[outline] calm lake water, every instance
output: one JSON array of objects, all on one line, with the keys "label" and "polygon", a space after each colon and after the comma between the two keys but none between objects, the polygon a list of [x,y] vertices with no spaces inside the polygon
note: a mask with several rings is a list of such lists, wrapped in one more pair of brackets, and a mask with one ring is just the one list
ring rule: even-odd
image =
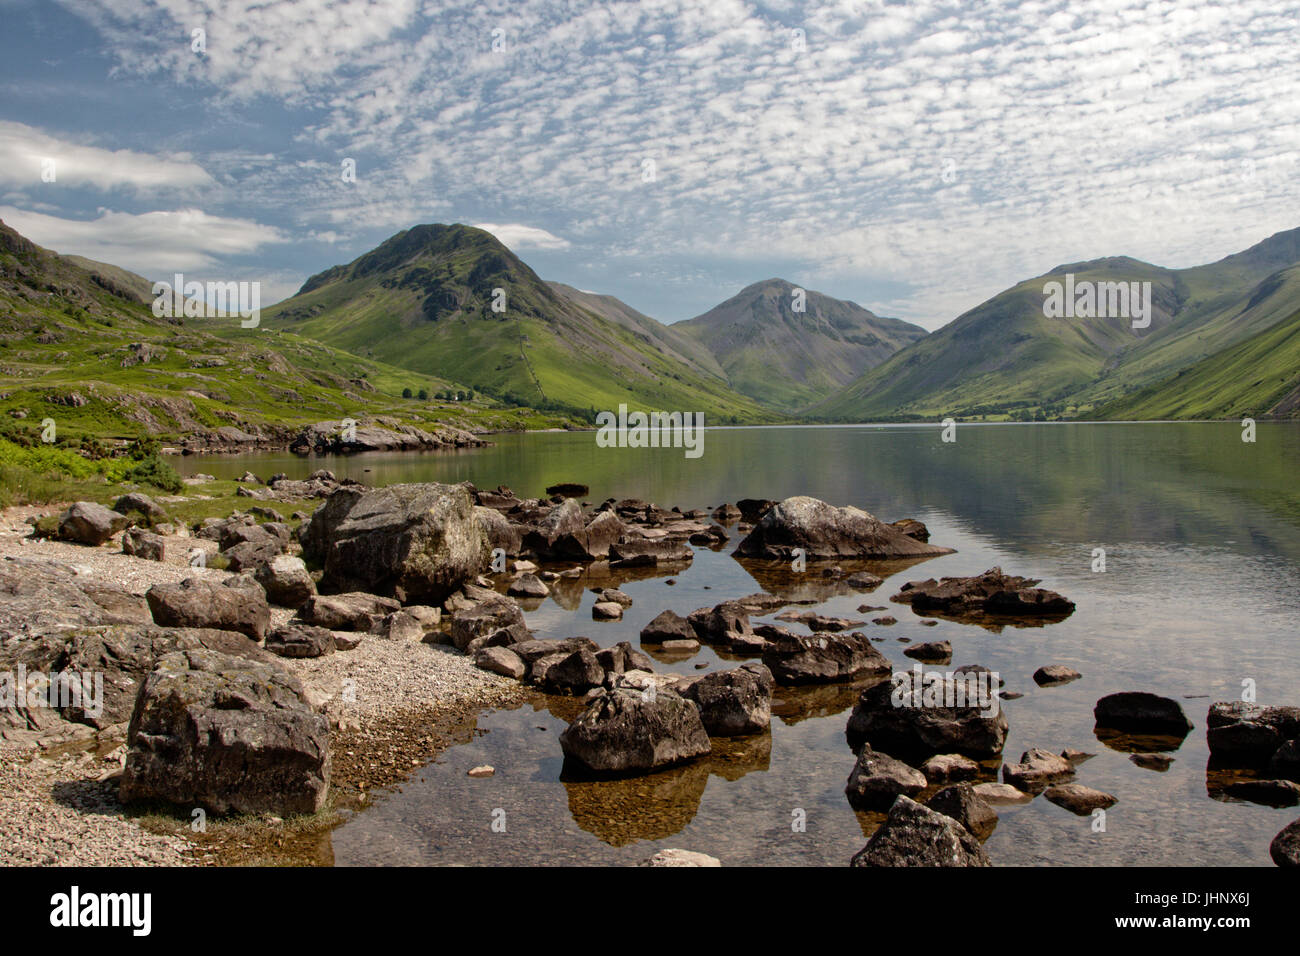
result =
[{"label": "calm lake water", "polygon": [[[1000,824],[985,845],[995,864],[1270,865],[1267,844],[1297,813],[1214,796],[1206,774],[1205,716],[1210,702],[1240,698],[1244,680],[1254,680],[1261,704],[1300,703],[1300,569],[1300,426],[1264,423],[1250,445],[1233,423],[959,425],[956,443],[944,444],[934,426],[809,427],[707,430],[702,458],[686,459],[680,449],[598,449],[593,432],[495,436],[490,448],[453,453],[301,458],[287,454],[183,459],[180,468],[231,477],[245,470],[301,476],[321,466],[371,484],[465,480],[535,496],[557,481],[589,484],[592,499],[635,497],[686,510],[751,497],[778,499],[799,493],[863,508],[886,520],[915,516],[929,526],[932,542],[958,550],[892,575],[872,594],[818,592],[817,612],[859,619],[859,604],[887,605],[899,624],[863,628],[899,669],[912,667],[904,641],[949,640],[955,666],[984,663],[1025,697],[1004,703],[1011,728],[1003,757],[1013,762],[1028,747],[1092,751],[1075,779],[1118,796],[1104,831],[1043,799],[999,808]],[[542,697],[515,709],[484,712],[476,736],[452,748],[332,833],[332,856],[337,864],[632,863],[670,845],[709,853],[729,864],[846,864],[882,818],[852,810],[842,790],[855,760],[843,734],[856,694],[852,687],[779,692],[770,735],[715,747],[714,756],[686,767],[628,781],[591,783],[563,779],[559,734],[577,711],[573,701]],[[635,603],[619,623],[592,622],[590,585],[611,579],[572,581],[525,615],[538,637],[588,636],[603,645],[637,640],[640,629],[666,606],[682,613],[754,592],[764,585],[728,555],[738,538],[716,553],[700,547],[674,587],[649,576],[622,584]],[[1039,579],[1077,602],[1073,617],[1046,627],[991,629],[945,621],[933,627],[889,598],[907,579],[979,573],[992,566]],[[1143,769],[1093,735],[1092,705],[1107,692],[1139,689],[1177,698],[1195,725],[1165,772]],[[688,660],[661,659],[659,669],[693,674],[737,665],[706,647]],[[1070,665],[1084,677],[1063,687],[1037,688],[1030,675],[1048,662]],[[492,779],[467,779],[467,769],[486,762],[497,768]],[[1095,548],[1105,548],[1106,572],[1092,571]],[[491,829],[504,811],[505,833]]]}]

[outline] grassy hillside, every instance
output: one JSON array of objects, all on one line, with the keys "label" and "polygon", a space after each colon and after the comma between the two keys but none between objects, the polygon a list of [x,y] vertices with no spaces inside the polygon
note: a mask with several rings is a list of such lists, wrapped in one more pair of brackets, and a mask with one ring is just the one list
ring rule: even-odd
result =
[{"label": "grassy hillside", "polygon": [[1112,420],[1195,419],[1294,417],[1300,416],[1300,308],[1284,320],[1153,385],[1101,407],[1094,414],[1095,418]]},{"label": "grassy hillside", "polygon": [[[624,402],[639,408],[705,412],[707,421],[764,421],[772,419],[754,401],[732,392],[721,378],[660,348],[637,329],[607,319],[552,288],[488,232],[463,225],[422,225],[398,234],[364,256],[310,278],[298,294],[263,312],[265,326],[290,330],[353,353],[425,374],[459,378],[476,390],[511,402],[594,414]],[[492,309],[496,301],[504,303],[503,312]]]},{"label": "grassy hillside", "polygon": [[804,291],[803,311],[795,312],[795,285],[784,280],[772,279],[754,284],[700,316],[670,326],[702,343],[716,358],[734,389],[768,406],[790,413],[820,400],[925,335],[924,329],[899,320],[879,317],[855,303],[832,298],[813,291]]},{"label": "grassy hillside", "polygon": [[47,417],[55,421],[59,435],[125,439],[145,435],[169,441],[230,426],[253,434],[347,416],[364,419],[382,416],[417,425],[446,424],[478,429],[532,427],[557,424],[561,419],[484,402],[459,403],[401,398],[403,390],[436,392],[468,387],[464,382],[400,369],[311,341],[282,330],[240,328],[237,320],[158,320],[134,292],[146,279],[99,264],[89,273],[72,257],[62,257],[33,244],[0,222],[0,423],[36,430]]},{"label": "grassy hillside", "polygon": [[[1211,264],[1175,271],[1124,257],[1065,265],[1006,290],[893,357],[808,412],[811,416],[831,420],[877,420],[942,417],[1005,419],[1088,417],[1100,407],[1150,387],[1275,325],[1300,306],[1300,272],[1292,268],[1300,258],[1300,229],[1278,234],[1240,253]],[[1154,314],[1150,328],[1137,330],[1121,318],[1048,318],[1043,315],[1044,283],[1063,279],[1070,272],[1080,281],[1151,281]]]}]

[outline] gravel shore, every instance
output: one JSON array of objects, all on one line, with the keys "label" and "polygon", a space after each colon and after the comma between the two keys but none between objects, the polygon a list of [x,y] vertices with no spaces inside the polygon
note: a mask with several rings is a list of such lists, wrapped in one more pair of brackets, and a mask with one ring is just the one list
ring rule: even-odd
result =
[{"label": "gravel shore", "polygon": [[[465,726],[484,707],[507,702],[520,694],[517,682],[475,668],[467,656],[448,647],[367,635],[355,649],[313,659],[284,659],[280,663],[303,683],[309,700],[329,717],[335,758],[334,789],[340,805],[355,804],[357,795],[400,782],[412,768],[433,758],[451,739],[453,729]],[[0,741],[0,865],[193,865],[247,860],[247,852],[225,855],[220,840],[185,838],[183,825],[167,836],[148,832],[129,818],[117,798],[116,778],[124,757],[124,725],[100,732],[71,724],[72,734],[38,749],[15,747]],[[229,572],[188,566],[187,549],[204,544],[199,539],[178,539],[165,564],[122,554],[119,537],[100,548],[30,538],[26,518],[54,512],[54,506],[9,508],[0,513],[0,561],[15,557],[65,566],[89,584],[111,584],[142,595],[154,584],[175,582],[194,575],[219,580]],[[273,627],[289,619],[291,611],[274,608]]]}]

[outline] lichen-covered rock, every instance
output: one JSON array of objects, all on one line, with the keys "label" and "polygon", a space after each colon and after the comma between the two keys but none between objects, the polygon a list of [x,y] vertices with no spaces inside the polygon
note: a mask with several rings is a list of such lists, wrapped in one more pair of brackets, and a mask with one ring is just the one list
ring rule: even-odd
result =
[{"label": "lichen-covered rock", "polygon": [[328,722],[306,703],[299,682],[276,667],[206,650],[188,650],[161,657],[141,689],[128,730],[128,752],[119,790],[123,802],[156,798],[187,807],[202,806],[214,812],[270,813],[275,814],[312,813],[320,809],[328,794],[331,764]]},{"label": "lichen-covered rock", "polygon": [[899,795],[893,805],[886,820],[851,861],[851,866],[918,867],[986,867],[992,865],[978,839],[956,820],[919,804],[904,795]]},{"label": "lichen-covered rock", "polygon": [[393,485],[361,492],[345,489],[337,492],[319,509],[301,538],[305,558],[319,562],[325,570],[319,585],[322,592],[362,591],[396,597],[399,601],[439,604],[488,566],[491,549],[482,525],[477,521],[469,492],[463,486],[428,483]]},{"label": "lichen-covered rock", "polygon": [[265,636],[270,622],[270,611],[263,588],[243,578],[228,578],[224,583],[192,577],[175,584],[154,584],[145,595],[155,622],[161,626],[237,631],[258,642]]},{"label": "lichen-covered rock", "polygon": [[59,536],[65,540],[95,546],[103,544],[126,527],[127,520],[125,516],[94,502],[81,501],[73,504],[63,512],[59,519]]},{"label": "lichen-covered rock", "polygon": [[762,661],[771,671],[778,684],[787,685],[844,682],[875,675],[887,675],[893,670],[891,664],[861,631],[842,634],[819,633],[812,635],[801,635],[769,625],[757,631],[766,641],[762,651]]},{"label": "lichen-covered rock", "polygon": [[651,693],[619,688],[603,693],[561,734],[560,743],[566,757],[593,771],[608,773],[642,773],[690,760],[710,752],[710,743],[696,704],[666,689]]},{"label": "lichen-covered rock", "polygon": [[681,694],[697,704],[706,730],[711,737],[723,736],[727,737],[764,733],[770,726],[773,683],[772,674],[766,666],[758,663],[748,662],[735,669],[711,673],[691,682]]}]

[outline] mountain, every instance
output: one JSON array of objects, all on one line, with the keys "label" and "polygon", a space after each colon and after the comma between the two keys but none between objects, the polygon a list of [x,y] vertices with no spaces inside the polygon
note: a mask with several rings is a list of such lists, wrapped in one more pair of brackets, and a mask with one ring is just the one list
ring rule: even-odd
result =
[{"label": "mountain", "polygon": [[[1005,290],[861,376],[846,388],[808,410],[811,416],[829,420],[909,419],[943,417],[1083,417],[1125,395],[1143,390],[1278,323],[1300,306],[1300,277],[1289,269],[1300,261],[1300,229],[1277,234],[1244,251],[1207,265],[1177,271],[1122,256],[1064,265]],[[1150,326],[1136,329],[1129,318],[1053,318],[1043,314],[1047,282],[1065,283],[1068,273],[1075,283],[1151,282]]]},{"label": "mountain", "polygon": [[147,280],[114,266],[59,254],[33,243],[0,221],[0,431],[29,430],[53,417],[59,436],[131,437],[147,434],[163,440],[231,436],[236,432],[270,436],[308,424],[351,416],[361,421],[379,419],[434,428],[443,424],[469,428],[516,428],[530,424],[556,424],[512,410],[485,407],[481,402],[444,405],[402,398],[402,390],[438,392],[464,382],[409,372],[279,331],[243,328],[232,319],[159,319],[140,297],[150,291]]},{"label": "mountain", "polygon": [[660,344],[676,341],[678,336],[648,330],[647,319],[613,299],[591,304],[585,292],[556,290],[488,232],[465,225],[426,224],[402,231],[359,258],[311,277],[294,296],[263,312],[263,321],[359,354],[417,371],[456,378],[479,391],[533,407],[592,410],[615,409],[621,402],[640,409],[696,411],[715,421],[763,421],[772,418],[757,403],[732,391],[703,355],[680,342],[665,351]]},{"label": "mountain", "polygon": [[[1254,418],[1300,418],[1300,307],[1285,319],[1154,384],[1100,407],[1090,416],[1102,420],[1134,420]],[[1283,282],[1300,284],[1300,266],[1282,273]],[[1300,303],[1300,296],[1293,296],[1292,304]]]},{"label": "mountain", "polygon": [[702,315],[670,326],[700,341],[718,361],[733,389],[775,409],[792,412],[823,398],[926,334],[920,327],[895,319],[879,317],[857,304],[805,290],[802,311],[796,311],[798,288],[783,279],[770,279],[753,284]]}]

